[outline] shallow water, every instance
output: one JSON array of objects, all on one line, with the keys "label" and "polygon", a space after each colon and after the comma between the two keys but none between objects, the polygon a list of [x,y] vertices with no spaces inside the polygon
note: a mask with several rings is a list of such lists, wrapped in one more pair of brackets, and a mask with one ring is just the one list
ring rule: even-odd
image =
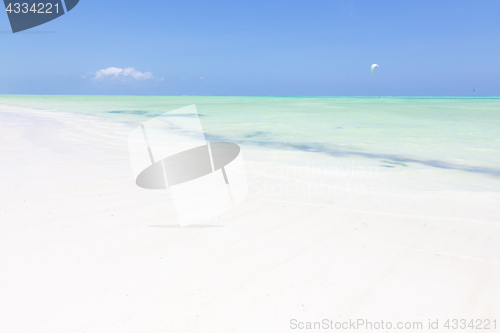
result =
[{"label": "shallow water", "polygon": [[208,140],[222,140],[281,149],[319,152],[340,158],[362,157],[386,161],[386,166],[404,166],[408,163],[418,163],[428,167],[459,170],[496,177],[500,177],[500,98],[408,97],[267,97],[127,96],[42,96],[0,95],[0,103],[36,108],[95,115],[134,125],[163,113],[191,104],[196,104]]}]

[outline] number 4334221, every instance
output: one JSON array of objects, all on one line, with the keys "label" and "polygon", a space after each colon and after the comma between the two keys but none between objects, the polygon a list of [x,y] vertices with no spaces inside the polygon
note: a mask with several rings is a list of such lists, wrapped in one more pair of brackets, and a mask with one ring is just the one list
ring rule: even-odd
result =
[{"label": "number 4334221", "polygon": [[26,13],[46,14],[59,13],[59,5],[57,2],[54,6],[52,3],[33,3],[31,7],[26,3],[9,3],[6,10],[9,14],[12,13],[18,14],[19,13],[28,14]]},{"label": "number 4334221", "polygon": [[480,319],[472,320],[460,319],[462,320],[455,319],[447,320],[443,326],[447,329],[481,329],[486,330],[490,329],[497,330],[497,321],[495,320],[490,321],[489,319],[482,320]]}]

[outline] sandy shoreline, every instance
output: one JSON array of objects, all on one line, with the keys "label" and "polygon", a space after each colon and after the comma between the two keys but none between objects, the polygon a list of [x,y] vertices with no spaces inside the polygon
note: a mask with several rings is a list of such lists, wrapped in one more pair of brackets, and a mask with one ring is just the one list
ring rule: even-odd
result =
[{"label": "sandy shoreline", "polygon": [[500,329],[500,233],[498,180],[490,176],[468,174],[457,170],[433,170],[429,167],[414,165],[409,169],[384,169],[363,158],[339,160],[316,153],[285,151],[243,146],[250,187],[249,197],[235,209],[202,225],[180,229],[175,222],[175,213],[164,208],[166,196],[160,192],[143,190],[135,186],[128,159],[127,142],[130,125],[88,116],[0,105],[0,326],[9,332],[289,332],[291,319],[302,321],[369,319],[373,321],[423,321],[424,332],[429,319],[496,319]]}]

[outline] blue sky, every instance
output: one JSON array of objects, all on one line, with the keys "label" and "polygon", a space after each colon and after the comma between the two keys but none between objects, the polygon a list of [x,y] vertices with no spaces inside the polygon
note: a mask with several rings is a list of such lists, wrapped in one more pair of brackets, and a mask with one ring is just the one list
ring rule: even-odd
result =
[{"label": "blue sky", "polygon": [[[293,96],[405,95],[500,96],[500,1],[412,1],[254,0],[250,1],[152,0],[123,1],[82,0],[70,13],[46,24],[18,34],[11,34],[6,13],[0,15],[0,94],[129,94],[162,95],[270,95]],[[102,76],[96,80],[96,72],[110,67],[131,68],[147,76],[127,77]],[[369,68],[373,62],[380,65],[372,75]]]}]

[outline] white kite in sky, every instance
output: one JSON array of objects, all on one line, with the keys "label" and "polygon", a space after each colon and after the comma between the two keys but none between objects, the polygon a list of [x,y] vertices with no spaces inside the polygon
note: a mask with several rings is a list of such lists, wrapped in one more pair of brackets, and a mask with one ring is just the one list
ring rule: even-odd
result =
[{"label": "white kite in sky", "polygon": [[378,64],[375,64],[371,65],[371,72],[373,73],[375,67],[379,67],[379,65]]}]

